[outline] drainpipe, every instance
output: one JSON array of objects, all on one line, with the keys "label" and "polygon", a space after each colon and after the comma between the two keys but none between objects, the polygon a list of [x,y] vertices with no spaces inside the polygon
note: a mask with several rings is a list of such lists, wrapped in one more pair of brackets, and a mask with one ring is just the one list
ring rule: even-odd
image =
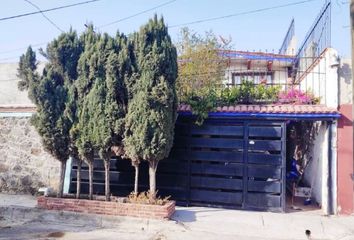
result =
[{"label": "drainpipe", "polygon": [[337,214],[337,143],[337,136],[336,132],[337,122],[335,121],[329,121],[328,124],[328,177],[327,181],[328,191],[328,195],[327,214],[330,215]]},{"label": "drainpipe", "polygon": [[64,185],[63,193],[66,194],[68,194],[69,193],[71,172],[72,168],[72,159],[73,161],[72,157],[68,157],[70,158],[67,160],[65,172]]}]

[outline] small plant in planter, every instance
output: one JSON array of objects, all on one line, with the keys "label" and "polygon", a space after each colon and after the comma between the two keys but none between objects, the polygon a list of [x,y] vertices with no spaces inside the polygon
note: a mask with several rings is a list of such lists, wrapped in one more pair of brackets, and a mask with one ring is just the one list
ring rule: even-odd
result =
[{"label": "small plant in planter", "polygon": [[235,104],[251,104],[255,103],[260,104],[267,103],[271,103],[276,101],[280,90],[280,86],[268,86],[264,84],[255,84],[251,81],[243,80],[241,85],[223,89],[220,90],[219,97],[218,101],[222,104],[230,105]]},{"label": "small plant in planter", "polygon": [[[138,193],[132,192],[127,198],[127,202],[131,203],[144,204],[159,205],[163,205],[169,202],[171,197],[172,196],[168,196],[163,198],[159,196],[157,196],[156,197],[155,199],[151,199],[150,197],[151,195],[149,191],[145,192],[143,192],[136,194]],[[156,195],[157,195],[157,193],[156,191]]]},{"label": "small plant in planter", "polygon": [[259,84],[254,87],[254,98],[253,103],[265,104],[266,103],[273,103],[277,101],[278,95],[280,90],[280,86],[268,86],[264,84]]},{"label": "small plant in planter", "polygon": [[235,86],[228,88],[219,88],[215,89],[209,88],[203,88],[195,90],[191,95],[186,98],[184,103],[188,104],[191,108],[193,113],[196,117],[195,123],[198,125],[202,125],[205,119],[208,117],[209,113],[215,110],[217,106],[229,106],[239,104],[262,104],[273,103],[277,101],[279,92],[280,90],[280,86],[268,86],[264,84],[255,84],[251,81],[243,80],[241,85]]}]

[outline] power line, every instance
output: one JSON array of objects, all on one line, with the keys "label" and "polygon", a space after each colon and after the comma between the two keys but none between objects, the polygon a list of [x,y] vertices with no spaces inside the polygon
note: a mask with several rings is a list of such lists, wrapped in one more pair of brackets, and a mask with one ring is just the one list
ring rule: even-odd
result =
[{"label": "power line", "polygon": [[62,29],[49,18],[48,18],[38,6],[30,1],[31,0],[23,0],[25,1],[34,7],[38,10],[39,10],[43,17],[49,22],[57,29],[61,32],[65,32]]},{"label": "power line", "polygon": [[308,2],[317,1],[315,0],[307,0],[303,1],[300,1],[292,3],[280,5],[253,10],[226,15],[218,17],[209,18],[197,20],[195,21],[178,24],[170,26],[168,27],[170,28],[174,28],[189,25],[201,23],[218,20],[228,18],[244,15],[256,13],[266,11],[282,8],[291,6],[303,4]]},{"label": "power line", "polygon": [[13,57],[9,57],[0,59],[0,62],[3,61],[15,59],[19,59],[21,57],[19,56],[15,56]]},{"label": "power line", "polygon": [[76,6],[87,4],[100,1],[102,0],[88,0],[90,1],[86,1],[73,4],[61,6],[53,8],[47,9],[40,11],[32,12],[16,15],[13,16],[0,18],[0,21],[4,21],[6,20],[18,18],[27,16],[31,15],[40,14],[47,12],[63,9]]},{"label": "power line", "polygon": [[[18,48],[5,51],[0,52],[0,54],[5,54],[13,52],[17,52],[17,51],[26,49],[29,47],[20,47],[22,48]],[[47,44],[47,42],[43,42],[42,43],[32,44],[34,45],[29,44],[33,47],[41,46]]]},{"label": "power line", "polygon": [[[22,56],[20,55],[16,56],[11,56],[3,58],[0,59],[0,62],[14,59],[18,59]],[[23,48],[19,48],[7,51],[1,52],[0,53],[0,54],[4,54],[12,52],[15,52],[19,50],[27,49],[29,47],[21,47]],[[45,44],[48,44],[46,43],[39,43],[37,44],[31,45],[32,48],[41,46]],[[39,49],[38,47],[37,50]]]},{"label": "power line", "polygon": [[[129,19],[142,14],[156,9],[167,5],[176,1],[178,0],[172,0],[167,2],[166,2],[151,8],[134,14],[117,20],[113,22],[108,23],[100,26],[97,28],[104,28],[104,27],[112,25],[116,23],[121,22],[125,20]],[[23,47],[19,48],[6,51],[0,52],[0,54],[4,54],[14,52],[25,49],[27,49],[27,47]],[[31,45],[32,47],[45,45],[47,43],[45,42],[41,43],[39,43],[37,44]],[[0,60],[5,60],[17,58],[20,56],[16,57],[13,57],[1,59]],[[50,10],[43,10],[38,12],[38,13],[42,13]],[[94,0],[97,1],[101,1],[99,0]],[[90,2],[94,2],[92,1],[87,1]],[[67,6],[71,6],[73,5],[69,5]],[[2,20],[1,18],[0,21]],[[26,1],[28,0],[24,0]],[[62,6],[61,8],[63,8]],[[60,31],[62,31],[61,29]]]},{"label": "power line", "polygon": [[[307,0],[286,4],[280,5],[264,8],[248,11],[227,15],[218,17],[203,19],[195,21],[169,26],[169,28],[173,28],[188,25],[196,24],[211,21],[223,19],[237,16],[244,15],[261,12],[291,6],[303,4],[308,2],[317,1],[315,0]],[[44,10],[10,17],[0,18],[0,21],[6,20],[8,19],[26,16],[41,13],[52,11],[56,10],[75,6],[95,2],[102,0],[90,0],[92,1],[87,1],[69,5]],[[97,28],[102,28],[134,17],[161,7],[172,3],[178,0],[172,0],[159,5],[154,7],[137,13],[117,20],[100,26]],[[22,49],[26,49],[28,47],[19,48],[7,51],[0,52],[0,54],[3,54],[17,51]],[[17,58],[19,57],[12,57],[0,59],[0,61],[5,60]],[[47,43],[38,43],[31,46],[41,46]]]},{"label": "power line", "polygon": [[151,8],[134,14],[117,20],[106,24],[104,24],[100,26],[98,26],[98,28],[102,28],[118,23],[134,17],[145,13],[156,9],[167,5],[172,3],[176,1],[177,0],[172,0],[167,2],[166,2]]}]

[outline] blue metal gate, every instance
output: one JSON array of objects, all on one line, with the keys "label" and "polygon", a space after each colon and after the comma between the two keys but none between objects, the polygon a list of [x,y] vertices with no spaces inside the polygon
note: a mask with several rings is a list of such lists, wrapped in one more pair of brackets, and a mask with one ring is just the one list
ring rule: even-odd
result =
[{"label": "blue metal gate", "polygon": [[[178,204],[187,205],[217,206],[231,208],[279,211],[283,211],[285,207],[285,158],[286,126],[284,121],[237,120],[233,119],[209,119],[201,126],[195,126],[191,117],[180,117],[176,124],[175,135],[175,143],[168,159],[160,161],[157,173],[157,182],[158,194],[162,196],[170,195]],[[128,160],[114,158],[111,162],[111,192],[115,195],[126,195],[133,190],[134,174],[134,169]],[[104,179],[103,162],[97,158],[95,162],[94,181],[94,193],[104,194]],[[147,164],[143,162],[140,167],[139,184],[140,191],[148,190]],[[82,175],[82,192],[88,192],[88,168],[83,166]],[[76,166],[74,162],[71,177],[70,192],[76,192]]]}]

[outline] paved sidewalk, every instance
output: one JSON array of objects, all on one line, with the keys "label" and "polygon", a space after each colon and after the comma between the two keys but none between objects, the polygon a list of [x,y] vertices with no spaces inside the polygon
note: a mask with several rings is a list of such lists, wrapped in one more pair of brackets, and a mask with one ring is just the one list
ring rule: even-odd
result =
[{"label": "paved sidewalk", "polygon": [[242,211],[197,207],[178,207],[171,221],[162,221],[122,217],[110,217],[99,215],[83,214],[42,210],[35,207],[36,203],[35,197],[24,195],[12,195],[0,194],[0,239],[83,239],[87,240],[100,239],[131,239],[164,240],[170,239],[175,240],[201,239],[205,240],[218,239],[260,240],[295,239],[307,239],[305,231],[310,230],[312,239],[326,239],[345,240],[354,239],[354,216],[322,216],[320,211],[285,213],[277,213]]},{"label": "paved sidewalk", "polygon": [[305,235],[305,230],[311,230],[312,239],[354,239],[354,216],[322,216],[320,211],[306,212],[282,213],[256,212],[231,210],[208,208],[195,207],[183,208],[180,207],[172,218],[181,222],[190,229],[194,231],[202,231],[214,233],[219,232],[226,235],[247,236],[262,239],[307,239]]}]

